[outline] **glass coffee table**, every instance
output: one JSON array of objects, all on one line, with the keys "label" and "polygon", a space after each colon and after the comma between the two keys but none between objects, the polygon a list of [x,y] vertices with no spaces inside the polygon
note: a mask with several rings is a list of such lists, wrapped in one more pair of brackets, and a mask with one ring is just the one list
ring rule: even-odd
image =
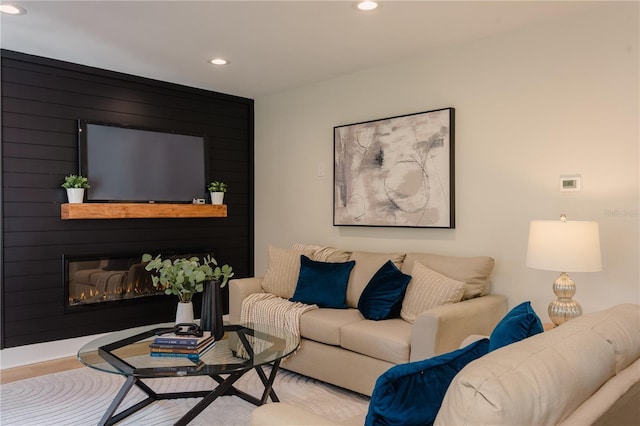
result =
[{"label": "glass coffee table", "polygon": [[[225,337],[205,352],[196,360],[180,357],[150,357],[149,345],[159,330],[173,327],[173,323],[168,323],[134,328],[109,334],[94,340],[83,346],[78,353],[78,359],[87,366],[107,373],[118,374],[126,377],[126,381],[101,419],[99,425],[112,425],[158,400],[185,398],[204,398],[174,424],[186,425],[198,415],[217,398],[224,395],[234,395],[256,405],[263,405],[269,398],[274,402],[279,402],[278,397],[273,389],[273,385],[281,360],[299,347],[299,338],[286,330],[259,324],[251,324],[225,325]],[[214,382],[211,390],[185,392],[163,393],[156,393],[142,379],[174,377],[183,377],[186,381],[190,376],[210,376]],[[259,398],[235,388],[234,384],[238,379],[251,370],[255,370],[264,386],[264,391]],[[134,385],[146,394],[147,398],[116,414],[118,408]],[[235,348],[229,348],[229,341],[240,341],[249,355],[247,359],[236,357]],[[272,368],[267,376],[263,368],[270,364]]]}]

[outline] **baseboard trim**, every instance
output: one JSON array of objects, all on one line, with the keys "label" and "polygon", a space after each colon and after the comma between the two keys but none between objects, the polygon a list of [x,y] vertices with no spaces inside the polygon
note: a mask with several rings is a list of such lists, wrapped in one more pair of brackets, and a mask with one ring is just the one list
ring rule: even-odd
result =
[{"label": "baseboard trim", "polygon": [[85,367],[76,357],[66,357],[63,358],[40,362],[32,364],[0,370],[0,384],[5,384],[17,381],[40,376]]}]

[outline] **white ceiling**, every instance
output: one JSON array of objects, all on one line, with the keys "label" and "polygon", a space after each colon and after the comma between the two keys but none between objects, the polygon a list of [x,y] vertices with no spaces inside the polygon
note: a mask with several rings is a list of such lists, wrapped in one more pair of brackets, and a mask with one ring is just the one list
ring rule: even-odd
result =
[{"label": "white ceiling", "polygon": [[[3,15],[0,19],[0,44],[2,48],[251,98],[255,98],[389,63],[400,61],[409,56],[510,31],[598,6],[600,2],[562,1],[385,1],[379,9],[370,13],[358,12],[351,1],[17,1],[1,0],[24,7],[28,14],[20,16]],[[214,67],[207,62],[212,56],[224,56],[232,62],[225,67]]]}]

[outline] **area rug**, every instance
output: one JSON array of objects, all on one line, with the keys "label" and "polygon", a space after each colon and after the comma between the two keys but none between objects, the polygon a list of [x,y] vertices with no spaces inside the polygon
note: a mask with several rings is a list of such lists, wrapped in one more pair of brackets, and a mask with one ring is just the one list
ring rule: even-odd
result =
[{"label": "area rug", "polygon": [[[0,386],[0,422],[1,426],[62,425],[96,425],[99,421],[125,380],[122,376],[100,372],[90,368],[82,368],[20,381]],[[281,401],[304,407],[333,421],[341,421],[365,412],[368,406],[369,398],[334,386],[286,371],[280,370],[273,387]],[[217,399],[189,424],[192,425],[250,425],[250,416],[255,406],[235,396],[225,396]],[[118,424],[122,425],[151,426],[172,424],[193,407],[200,399],[185,399],[156,401]],[[210,389],[213,382],[208,376],[185,378],[171,378],[144,380],[158,393],[178,391]],[[236,383],[237,388],[258,396],[264,388],[255,372],[249,372]],[[144,394],[135,387],[129,394],[118,411],[144,398]]]}]

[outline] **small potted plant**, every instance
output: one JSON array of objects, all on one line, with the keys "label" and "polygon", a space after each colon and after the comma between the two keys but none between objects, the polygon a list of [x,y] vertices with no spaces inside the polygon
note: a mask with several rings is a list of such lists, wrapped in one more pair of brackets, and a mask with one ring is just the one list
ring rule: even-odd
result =
[{"label": "small potted plant", "polygon": [[209,191],[211,196],[211,200],[212,204],[223,204],[224,195],[227,191],[227,185],[223,182],[217,181],[213,181],[209,183],[207,188]]},{"label": "small potted plant", "polygon": [[176,317],[176,323],[193,323],[193,311],[192,298],[195,293],[203,292],[206,283],[213,280],[220,288],[225,286],[229,278],[233,277],[232,267],[228,265],[218,266],[216,260],[210,256],[206,256],[201,262],[198,257],[169,259],[162,259],[161,254],[155,257],[147,253],[142,256],[142,262],[148,262],[144,269],[148,271],[156,271],[158,275],[152,275],[152,282],[154,286],[164,289],[165,294],[178,296],[179,300]]},{"label": "small potted plant", "polygon": [[85,189],[90,188],[87,178],[80,175],[71,174],[65,177],[65,182],[60,186],[66,189],[69,203],[83,203]]}]

